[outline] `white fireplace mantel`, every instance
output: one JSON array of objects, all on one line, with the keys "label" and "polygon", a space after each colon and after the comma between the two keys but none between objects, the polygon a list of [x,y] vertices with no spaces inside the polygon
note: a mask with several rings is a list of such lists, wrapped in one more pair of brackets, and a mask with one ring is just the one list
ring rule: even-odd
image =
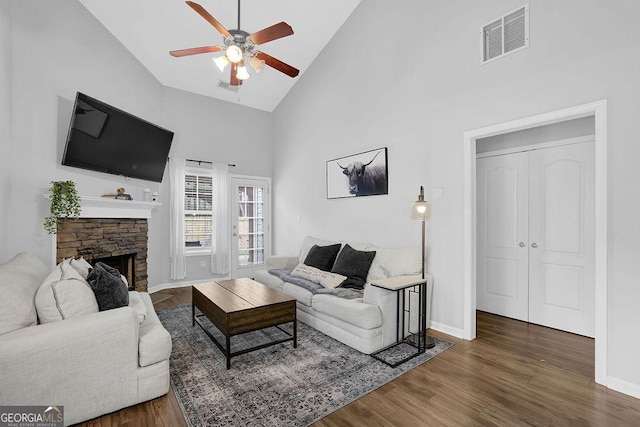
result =
[{"label": "white fireplace mantel", "polygon": [[[151,219],[152,210],[163,205],[162,203],[154,202],[149,202],[134,200],[124,200],[100,197],[88,196],[81,196],[81,209],[80,218],[124,218],[147,219]],[[49,194],[43,194],[44,198],[49,198]]]}]

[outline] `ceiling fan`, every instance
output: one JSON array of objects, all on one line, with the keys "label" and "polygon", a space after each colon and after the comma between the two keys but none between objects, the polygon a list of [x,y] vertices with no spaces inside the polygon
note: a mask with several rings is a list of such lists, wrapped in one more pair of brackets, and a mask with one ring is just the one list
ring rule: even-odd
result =
[{"label": "ceiling fan", "polygon": [[256,46],[294,34],[292,27],[284,22],[279,23],[254,33],[250,34],[240,29],[240,0],[238,0],[238,29],[228,30],[200,5],[191,1],[185,1],[188,5],[214,27],[224,38],[223,45],[206,46],[170,51],[170,56],[179,57],[213,52],[226,51],[223,55],[213,59],[221,71],[231,62],[231,69],[230,86],[240,86],[242,82],[250,77],[245,64],[245,57],[257,73],[261,72],[265,64],[291,77],[295,77],[299,74],[299,70],[267,54],[256,49]]}]

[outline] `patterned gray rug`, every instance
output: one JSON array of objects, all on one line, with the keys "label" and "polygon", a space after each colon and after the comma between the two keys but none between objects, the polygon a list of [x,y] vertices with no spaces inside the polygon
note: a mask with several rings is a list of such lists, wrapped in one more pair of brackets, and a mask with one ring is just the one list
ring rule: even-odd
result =
[{"label": "patterned gray rug", "polygon": [[[294,349],[291,341],[232,358],[231,369],[227,371],[224,356],[199,326],[191,327],[191,305],[185,305],[157,310],[158,316],[173,339],[173,349],[170,361],[170,373],[173,388],[188,422],[192,426],[307,426],[370,392],[439,354],[454,344],[437,338],[434,348],[394,369],[337,341],[298,321],[298,348]],[[284,336],[276,327],[231,338],[233,351],[257,345],[261,341]],[[223,336],[203,317],[214,333],[224,342]]]}]

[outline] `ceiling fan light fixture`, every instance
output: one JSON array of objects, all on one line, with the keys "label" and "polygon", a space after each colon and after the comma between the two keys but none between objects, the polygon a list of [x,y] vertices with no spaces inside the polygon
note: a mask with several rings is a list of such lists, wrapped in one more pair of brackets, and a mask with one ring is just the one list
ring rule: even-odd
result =
[{"label": "ceiling fan light fixture", "polygon": [[212,59],[216,65],[220,70],[220,71],[224,71],[225,67],[230,63],[229,58],[225,55],[223,55]]},{"label": "ceiling fan light fixture", "polygon": [[254,49],[259,46],[271,41],[292,35],[294,33],[292,27],[283,21],[253,33],[249,33],[240,29],[240,0],[238,0],[238,22],[237,29],[228,30],[222,24],[200,5],[192,1],[186,1],[187,5],[214,27],[223,38],[223,45],[204,46],[170,51],[170,56],[179,57],[217,52],[222,54],[212,60],[222,72],[230,62],[231,73],[229,85],[237,89],[242,81],[251,77],[244,62],[249,61],[257,74],[261,72],[266,65],[292,78],[299,76],[299,70],[263,52]]},{"label": "ceiling fan light fixture", "polygon": [[242,60],[243,56],[243,52],[241,48],[236,45],[231,45],[227,48],[226,53],[226,55],[230,62],[234,63],[238,63]]},{"label": "ceiling fan light fixture", "polygon": [[241,62],[238,66],[236,75],[237,79],[242,80],[246,80],[250,78],[250,74],[249,74],[245,65]]},{"label": "ceiling fan light fixture", "polygon": [[250,63],[253,67],[256,72],[256,73],[260,73],[263,69],[265,64],[265,61],[258,58],[255,55],[251,57],[249,61]]}]

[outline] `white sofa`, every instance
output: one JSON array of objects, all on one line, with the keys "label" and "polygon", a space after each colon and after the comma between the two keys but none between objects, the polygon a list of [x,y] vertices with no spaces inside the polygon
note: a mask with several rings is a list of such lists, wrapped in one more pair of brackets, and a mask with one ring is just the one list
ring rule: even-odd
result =
[{"label": "white sofa", "polygon": [[[50,271],[38,258],[23,252],[0,266],[0,355],[0,405],[64,405],[64,424],[73,424],[167,394],[169,386],[169,358],[171,351],[171,338],[158,319],[148,294],[133,292],[129,294],[130,306],[82,315],[50,323],[37,324],[34,296]],[[144,308],[133,308],[134,300]]]},{"label": "white sofa", "polygon": [[[365,354],[371,354],[395,342],[397,326],[397,296],[395,292],[369,285],[372,280],[403,275],[419,275],[421,271],[421,252],[419,247],[392,249],[382,248],[369,244],[327,241],[312,237],[306,237],[302,242],[299,256],[277,256],[266,258],[266,270],[257,271],[255,280],[296,298],[298,320]],[[325,246],[337,243],[347,243],[356,250],[377,251],[370,268],[362,298],[346,299],[331,295],[314,293],[269,273],[270,269],[293,269],[305,260],[312,245]],[[407,303],[413,307],[411,322],[405,322],[405,331],[416,332],[417,298],[410,298],[407,293]],[[427,323],[430,318],[430,312],[433,277],[426,273],[427,287]]]}]

